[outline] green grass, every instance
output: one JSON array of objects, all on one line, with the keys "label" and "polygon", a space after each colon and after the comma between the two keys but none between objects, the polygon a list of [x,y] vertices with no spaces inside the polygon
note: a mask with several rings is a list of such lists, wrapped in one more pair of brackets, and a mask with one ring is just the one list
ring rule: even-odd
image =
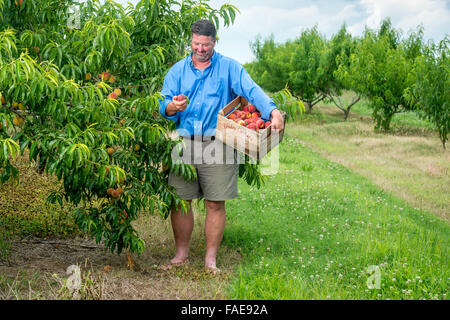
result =
[{"label": "green grass", "polygon": [[[318,107],[312,114],[303,116],[301,122],[302,130],[290,127],[280,148],[280,165],[278,174],[269,177],[267,183],[260,190],[250,187],[243,181],[239,182],[240,198],[227,202],[227,223],[223,243],[229,251],[239,251],[243,257],[228,287],[227,298],[235,299],[448,299],[449,278],[448,253],[450,228],[448,223],[425,211],[413,208],[400,199],[376,186],[369,180],[345,167],[327,160],[299,142],[314,142],[317,149],[336,155],[346,153],[354,157],[359,141],[344,144],[326,140],[321,134],[344,140],[353,136],[383,139],[383,143],[389,144],[387,136],[374,136],[365,129],[369,125],[366,117],[364,126],[349,121],[343,124],[343,113],[318,112]],[[43,180],[31,173],[24,176],[20,187],[4,186],[0,189],[0,227],[14,235],[44,237],[74,237],[79,234],[69,210],[63,211],[44,202],[47,188]],[[426,128],[427,124],[412,113],[394,116],[394,122],[413,131],[419,128]],[[429,184],[413,184],[406,180],[404,190],[430,194],[427,199],[440,194]],[[371,274],[366,271],[369,266],[377,266],[381,273],[381,289],[368,289],[367,281]],[[402,146],[415,154],[433,154],[433,149],[419,141],[415,144],[409,142]],[[10,246],[6,235],[0,237],[0,260],[9,256]],[[352,107],[352,112],[370,117],[371,111],[363,101]],[[219,253],[219,265],[225,265]],[[325,105],[319,108],[338,108]],[[5,280],[0,277],[0,287]],[[382,173],[390,173],[381,167]]]},{"label": "green grass", "polygon": [[372,120],[366,117],[362,119],[354,115],[344,123],[341,113],[335,108],[328,106],[319,106],[313,113],[294,123],[289,123],[287,129],[291,137],[298,139],[313,150],[333,161],[343,164],[352,171],[357,172],[416,207],[428,210],[442,217],[449,217],[450,191],[450,177],[448,173],[450,169],[448,153],[444,151],[436,133],[412,124],[421,120],[417,118],[411,120],[410,125],[390,132],[374,132]]},{"label": "green grass", "polygon": [[[391,124],[391,130],[396,131],[408,131],[408,129],[418,129],[416,128],[424,129],[432,131],[436,128],[432,123],[426,120],[419,118],[416,112],[412,111],[406,111],[394,115]],[[368,100],[362,98],[359,102],[352,106],[351,113],[366,117],[372,117],[372,110],[369,106]],[[344,92],[341,98],[344,103],[349,104],[353,96],[353,92]],[[333,103],[329,102],[323,102],[318,104],[324,106],[333,108],[338,109]],[[345,117],[342,111],[342,119]]]},{"label": "green grass", "polygon": [[[244,258],[230,287],[228,295],[232,299],[446,299],[449,285],[448,250],[450,229],[448,224],[429,213],[410,207],[403,201],[385,192],[365,178],[342,166],[329,161],[305,147],[297,140],[287,136],[280,148],[280,166],[278,174],[270,176],[265,186],[258,190],[240,181],[239,185],[240,197],[227,203],[228,224],[224,236],[224,244],[239,249]],[[366,282],[371,275],[367,271],[368,266],[377,266],[381,273],[381,289],[369,289]]]}]

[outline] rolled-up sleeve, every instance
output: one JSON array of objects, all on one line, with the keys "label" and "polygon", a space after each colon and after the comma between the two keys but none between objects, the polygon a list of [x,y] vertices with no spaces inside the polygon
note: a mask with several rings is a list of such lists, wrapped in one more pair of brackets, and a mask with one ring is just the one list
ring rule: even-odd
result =
[{"label": "rolled-up sleeve", "polygon": [[161,93],[165,100],[160,100],[160,111],[161,115],[170,120],[177,122],[179,121],[179,113],[174,114],[176,115],[170,116],[166,115],[166,109],[168,104],[172,101],[174,96],[176,96],[179,91],[177,78],[175,76],[175,69],[174,67],[169,70],[164,80],[163,87]]},{"label": "rolled-up sleeve", "polygon": [[261,118],[268,120],[270,120],[272,111],[277,108],[277,107],[273,100],[267,96],[263,90],[253,81],[247,71],[240,64],[236,62],[232,68],[232,73],[231,77],[232,81],[232,89],[236,94],[244,97],[252,104],[256,106],[261,113]]}]

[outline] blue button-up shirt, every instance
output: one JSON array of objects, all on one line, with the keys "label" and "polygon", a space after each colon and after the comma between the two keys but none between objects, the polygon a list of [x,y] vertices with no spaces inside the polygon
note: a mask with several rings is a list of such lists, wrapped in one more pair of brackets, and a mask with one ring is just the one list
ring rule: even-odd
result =
[{"label": "blue button-up shirt", "polygon": [[[271,111],[276,108],[275,104],[251,78],[247,72],[237,61],[215,52],[211,58],[211,63],[203,72],[193,66],[192,54],[173,65],[166,75],[161,93],[165,99],[160,101],[160,113],[169,120],[175,121],[178,133],[183,136],[191,135],[215,136],[218,112],[222,109],[237,96],[243,96],[261,112],[261,118],[269,120]],[[182,94],[189,98],[190,102],[186,109],[178,112],[172,116],[167,116],[165,112],[168,104],[172,101],[173,97]]]}]

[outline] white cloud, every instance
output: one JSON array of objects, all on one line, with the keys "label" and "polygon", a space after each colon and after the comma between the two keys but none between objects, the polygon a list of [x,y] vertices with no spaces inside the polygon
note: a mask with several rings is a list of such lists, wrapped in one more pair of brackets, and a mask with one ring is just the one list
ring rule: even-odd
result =
[{"label": "white cloud", "polygon": [[[253,57],[250,49],[247,44],[250,40],[254,40],[257,34],[266,37],[273,33],[276,41],[281,42],[297,37],[303,29],[318,25],[319,31],[330,37],[337,32],[344,22],[347,26],[349,31],[355,36],[361,35],[366,26],[377,29],[383,19],[390,17],[394,28],[401,29],[405,34],[420,25],[424,26],[424,35],[426,39],[441,40],[445,35],[450,33],[450,12],[448,3],[444,0],[362,0],[356,1],[342,0],[335,2],[332,7],[327,6],[327,1],[312,2],[304,0],[298,1],[289,9],[272,8],[278,4],[252,6],[247,3],[254,1],[246,1],[247,5],[241,9],[241,14],[237,16],[235,23],[232,27],[220,30],[222,42],[221,49],[225,55],[229,55],[242,63],[250,61]],[[239,8],[239,2],[235,5]]]},{"label": "white cloud", "polygon": [[366,24],[371,28],[375,28],[379,26],[381,20],[387,17],[391,17],[392,22],[395,28],[399,28],[405,33],[411,30],[415,30],[418,25],[422,24],[425,29],[425,37],[439,40],[443,37],[445,33],[449,34],[450,18],[450,13],[447,7],[445,0],[399,0],[395,1],[381,0],[361,0],[361,4],[366,7],[370,15],[366,20]]},{"label": "white cloud", "polygon": [[[330,37],[338,31],[341,25],[345,22],[349,31],[355,36],[361,35],[365,27],[378,28],[384,18],[390,17],[394,27],[399,28],[405,33],[411,30],[415,30],[418,25],[422,24],[424,28],[424,35],[426,39],[431,38],[437,41],[442,39],[445,35],[450,33],[450,9],[449,0],[313,0],[279,0],[275,1],[271,0],[212,0],[208,3],[214,8],[219,8],[224,2],[230,2],[238,8],[241,13],[237,15],[234,25],[228,28],[220,27],[219,32],[220,40],[216,48],[220,52],[237,60],[242,63],[248,62],[254,58],[249,45],[259,33],[264,39],[273,33],[276,42],[281,42],[296,38],[303,29],[312,27],[317,24],[320,32]],[[131,2],[135,4],[138,0],[115,0],[121,3]]]}]

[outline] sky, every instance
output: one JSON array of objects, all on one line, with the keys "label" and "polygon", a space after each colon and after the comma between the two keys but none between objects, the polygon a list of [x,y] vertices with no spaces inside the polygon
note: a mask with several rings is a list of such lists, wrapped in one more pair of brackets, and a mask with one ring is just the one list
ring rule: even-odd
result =
[{"label": "sky", "polygon": [[[209,0],[211,7],[218,9],[223,3],[231,3],[239,9],[235,22],[232,26],[226,28],[222,25],[218,31],[219,40],[216,46],[216,50],[224,55],[235,59],[242,64],[252,61],[254,57],[249,43],[259,36],[263,39],[273,34],[274,40],[281,43],[287,40],[292,40],[299,36],[302,31],[317,25],[320,32],[329,38],[339,30],[341,26],[345,23],[349,32],[355,36],[361,35],[366,26],[370,28],[378,28],[384,18],[390,17],[394,27],[401,30],[405,34],[415,29],[421,24],[424,28],[424,38],[436,41],[442,40],[446,35],[450,35],[450,0],[309,0]],[[120,3],[125,4],[129,2],[135,4],[138,0],[115,0]]]}]

